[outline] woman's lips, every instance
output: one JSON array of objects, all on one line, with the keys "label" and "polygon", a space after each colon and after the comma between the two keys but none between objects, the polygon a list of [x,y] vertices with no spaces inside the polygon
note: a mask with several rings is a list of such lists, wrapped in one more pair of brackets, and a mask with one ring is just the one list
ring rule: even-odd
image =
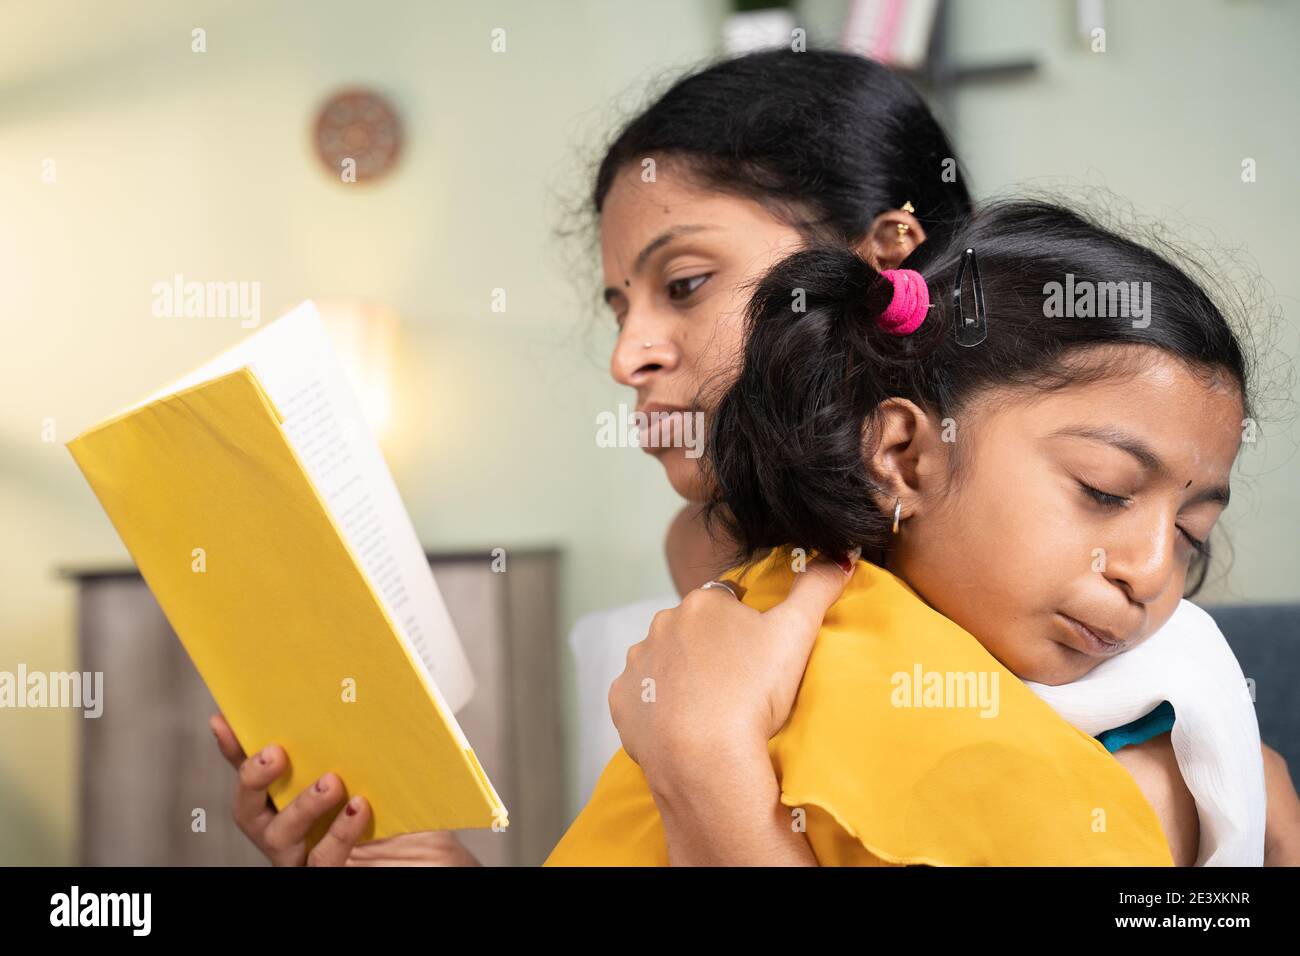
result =
[{"label": "woman's lips", "polygon": [[649,454],[657,455],[674,446],[674,438],[681,425],[682,415],[687,412],[685,408],[652,403],[636,410],[648,416],[647,428],[641,433],[639,441],[643,451]]},{"label": "woman's lips", "polygon": [[1071,643],[1080,651],[1091,656],[1108,657],[1124,649],[1124,642],[1117,639],[1110,632],[1100,628],[1095,629],[1067,615],[1058,612],[1057,616],[1063,621],[1069,634],[1075,639]]}]

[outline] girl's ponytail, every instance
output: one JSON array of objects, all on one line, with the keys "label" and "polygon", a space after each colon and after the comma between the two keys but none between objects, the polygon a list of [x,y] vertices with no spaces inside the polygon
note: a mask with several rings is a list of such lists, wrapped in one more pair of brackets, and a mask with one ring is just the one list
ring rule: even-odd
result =
[{"label": "girl's ponytail", "polygon": [[913,367],[931,335],[924,320],[929,295],[921,274],[903,270],[884,276],[848,248],[818,248],[797,253],[780,262],[759,284],[749,306],[744,361],[739,377],[715,409],[710,430],[708,461],[716,494],[707,511],[741,546],[746,556],[761,548],[788,543],[841,556],[856,547],[883,543],[890,524],[871,499],[875,489],[864,462],[864,420],[908,367]]}]

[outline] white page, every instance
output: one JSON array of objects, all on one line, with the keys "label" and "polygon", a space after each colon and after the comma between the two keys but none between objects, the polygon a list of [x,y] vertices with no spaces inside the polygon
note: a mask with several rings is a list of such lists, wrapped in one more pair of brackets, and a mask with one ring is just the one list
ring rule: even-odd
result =
[{"label": "white page", "polygon": [[[189,374],[138,403],[137,407],[244,367],[251,368],[284,418],[282,427],[373,586],[415,657],[425,664],[427,683],[450,715],[460,710],[474,694],[474,678],[416,533],[377,442],[364,419],[361,405],[337,358],[314,303],[306,301]],[[454,719],[451,724],[465,747],[469,746]]]}]

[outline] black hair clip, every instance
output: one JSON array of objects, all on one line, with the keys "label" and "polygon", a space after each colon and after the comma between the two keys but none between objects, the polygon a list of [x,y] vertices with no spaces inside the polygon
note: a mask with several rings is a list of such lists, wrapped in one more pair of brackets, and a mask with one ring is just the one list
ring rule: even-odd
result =
[{"label": "black hair clip", "polygon": [[[973,248],[967,248],[959,263],[953,291],[953,303],[957,323],[954,336],[960,346],[971,347],[981,344],[987,336],[987,317],[977,259]],[[974,298],[974,318],[968,318],[962,308],[962,287],[967,261],[971,268]]]}]

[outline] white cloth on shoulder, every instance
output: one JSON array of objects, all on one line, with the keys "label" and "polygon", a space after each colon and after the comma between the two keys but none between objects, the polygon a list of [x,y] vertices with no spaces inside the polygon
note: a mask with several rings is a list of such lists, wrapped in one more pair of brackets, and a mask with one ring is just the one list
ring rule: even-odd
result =
[{"label": "white cloth on shoulder", "polygon": [[1141,718],[1167,699],[1176,711],[1171,740],[1179,770],[1196,804],[1201,831],[1197,866],[1261,866],[1264,859],[1265,793],[1260,738],[1254,706],[1241,666],[1211,615],[1184,599],[1168,622],[1139,646],[1101,664],[1079,680],[1058,687],[1026,682],[1028,687],[1075,727],[1092,736]]}]

